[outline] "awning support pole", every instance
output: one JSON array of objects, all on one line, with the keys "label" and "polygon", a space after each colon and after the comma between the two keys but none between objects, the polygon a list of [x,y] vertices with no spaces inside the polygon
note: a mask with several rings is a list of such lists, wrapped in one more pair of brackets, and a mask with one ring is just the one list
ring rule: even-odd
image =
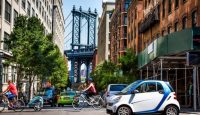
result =
[{"label": "awning support pole", "polygon": [[160,59],[161,65],[161,81],[163,78],[163,59]]},{"label": "awning support pole", "polygon": [[197,102],[196,104],[197,99],[195,98],[197,98],[196,93],[196,88],[197,78],[196,80],[197,74],[197,66],[194,66],[193,73],[193,107],[195,112],[197,109]]}]

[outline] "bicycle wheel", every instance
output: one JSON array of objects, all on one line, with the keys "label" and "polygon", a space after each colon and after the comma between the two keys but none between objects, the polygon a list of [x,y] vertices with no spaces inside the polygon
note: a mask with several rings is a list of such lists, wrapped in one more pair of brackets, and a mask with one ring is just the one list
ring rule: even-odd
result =
[{"label": "bicycle wheel", "polygon": [[1,112],[5,109],[6,105],[6,104],[2,99],[0,102],[0,112]]},{"label": "bicycle wheel", "polygon": [[84,98],[81,96],[75,96],[73,100],[72,105],[75,110],[81,110],[84,106],[86,102]]},{"label": "bicycle wheel", "polygon": [[103,104],[104,103],[102,98],[100,97],[94,97],[93,96],[94,100],[92,103],[92,107],[95,109],[97,109],[97,110],[102,108]]},{"label": "bicycle wheel", "polygon": [[42,107],[42,102],[36,102],[34,106],[34,110],[37,111],[41,111]]},{"label": "bicycle wheel", "polygon": [[15,112],[19,112],[23,111],[24,107],[25,107],[25,103],[21,100],[18,100],[13,103],[13,108],[12,108]]}]

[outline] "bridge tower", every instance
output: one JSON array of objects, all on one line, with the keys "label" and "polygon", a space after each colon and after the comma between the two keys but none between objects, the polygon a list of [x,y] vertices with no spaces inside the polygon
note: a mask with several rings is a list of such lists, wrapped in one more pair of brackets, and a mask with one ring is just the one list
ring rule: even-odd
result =
[{"label": "bridge tower", "polygon": [[[94,12],[91,12],[90,8],[88,11],[83,11],[81,7],[78,9],[75,8],[75,6],[73,6],[72,13],[72,38],[71,49],[69,50],[65,50],[65,54],[71,62],[71,66],[70,77],[72,83],[74,82],[78,83],[81,82],[80,72],[82,63],[83,64],[84,62],[86,66],[86,77],[90,76],[89,75],[89,72],[90,66],[93,60],[94,50],[95,52],[96,46],[96,29],[97,13],[96,8]],[[87,35],[86,39],[85,36],[81,36],[81,29],[83,25],[83,19],[84,20],[86,20],[86,22],[84,25],[87,24]],[[80,42],[82,39],[87,41],[85,44]]]}]

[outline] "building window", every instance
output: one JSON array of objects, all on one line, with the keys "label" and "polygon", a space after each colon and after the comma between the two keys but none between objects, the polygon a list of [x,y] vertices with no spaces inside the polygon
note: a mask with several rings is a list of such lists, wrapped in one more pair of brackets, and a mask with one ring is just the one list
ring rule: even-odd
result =
[{"label": "building window", "polygon": [[44,10],[44,17],[43,17],[46,22],[46,12]]},{"label": "building window", "polygon": [[31,16],[31,12],[30,9],[31,11],[31,6],[29,2],[28,1],[27,11],[27,15],[30,16]]},{"label": "building window", "polygon": [[26,0],[22,0],[22,8],[25,9],[26,7]]},{"label": "building window", "polygon": [[13,22],[15,26],[15,20],[18,16],[18,12],[15,10],[14,11],[14,15]]},{"label": "building window", "polygon": [[174,27],[174,31],[177,32],[178,30],[178,22],[175,22]]},{"label": "building window", "polygon": [[49,13],[51,16],[51,8],[49,4]]},{"label": "building window", "polygon": [[36,8],[38,8],[39,2],[40,1],[36,0]]},{"label": "building window", "polygon": [[165,36],[165,30],[162,30],[162,36]]},{"label": "building window", "polygon": [[182,22],[182,29],[185,29],[187,24],[187,18],[186,17],[187,16],[183,17]]},{"label": "building window", "polygon": [[32,7],[32,15],[34,18],[35,14],[35,11]]},{"label": "building window", "polygon": [[42,7],[42,17],[44,17],[44,7]]},{"label": "building window", "polygon": [[192,13],[192,27],[196,27],[197,25],[197,13],[198,12],[194,11]]},{"label": "building window", "polygon": [[[127,47],[127,39],[124,39],[124,48],[128,48]],[[124,49],[124,50],[125,50],[126,49]]]},{"label": "building window", "polygon": [[165,15],[165,0],[163,0],[162,3],[162,16],[164,19]]},{"label": "building window", "polygon": [[172,8],[172,0],[168,0],[168,13],[171,14]]},{"label": "building window", "polygon": [[6,19],[9,23],[11,20],[11,5],[9,4],[7,0],[6,0],[5,5],[5,21]]},{"label": "building window", "polygon": [[2,1],[0,1],[0,15],[3,13],[1,12],[2,10]]},{"label": "building window", "polygon": [[172,27],[170,25],[168,28],[168,33],[169,35],[172,31],[171,32]]},{"label": "building window", "polygon": [[[7,40],[9,39],[9,34],[5,32],[4,33],[4,41],[8,41]],[[9,50],[8,45],[4,42],[3,45],[3,49],[7,51]]]},{"label": "building window", "polygon": [[15,0],[18,5],[19,0]]},{"label": "building window", "polygon": [[12,81],[15,82],[16,82],[16,67],[12,66],[11,73]]},{"label": "building window", "polygon": [[175,9],[179,7],[179,0],[175,0]]},{"label": "building window", "polygon": [[147,5],[147,1],[145,0],[144,2],[144,6],[146,10]]},{"label": "building window", "polygon": [[8,65],[3,65],[3,74],[2,72],[3,76],[3,83],[7,83],[8,77]]},{"label": "building window", "polygon": [[39,11],[41,14],[41,0],[39,3]]},{"label": "building window", "polygon": [[127,25],[127,16],[124,16],[124,25]]}]

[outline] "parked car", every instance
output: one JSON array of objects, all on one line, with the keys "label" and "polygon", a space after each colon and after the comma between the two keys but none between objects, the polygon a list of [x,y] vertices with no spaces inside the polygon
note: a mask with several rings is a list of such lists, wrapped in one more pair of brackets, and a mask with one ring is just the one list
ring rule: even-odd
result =
[{"label": "parked car", "polygon": [[111,96],[116,94],[120,92],[122,90],[128,85],[126,84],[109,84],[103,97],[104,101],[105,99],[105,104],[107,104],[107,102],[110,98]]},{"label": "parked car", "polygon": [[160,81],[156,80],[139,80],[134,82],[121,91],[120,93],[112,96],[107,105],[106,109],[107,113],[112,114],[120,115],[121,114],[131,115],[134,113],[138,114],[147,113],[151,113],[160,112],[164,115],[169,115],[174,114],[172,115],[177,115],[179,114],[180,106],[175,93],[173,89],[170,85],[169,82]]},{"label": "parked car", "polygon": [[71,105],[74,97],[76,93],[74,92],[76,91],[64,91],[66,92],[61,92],[59,96],[58,94],[58,97],[57,102],[58,106]]}]

